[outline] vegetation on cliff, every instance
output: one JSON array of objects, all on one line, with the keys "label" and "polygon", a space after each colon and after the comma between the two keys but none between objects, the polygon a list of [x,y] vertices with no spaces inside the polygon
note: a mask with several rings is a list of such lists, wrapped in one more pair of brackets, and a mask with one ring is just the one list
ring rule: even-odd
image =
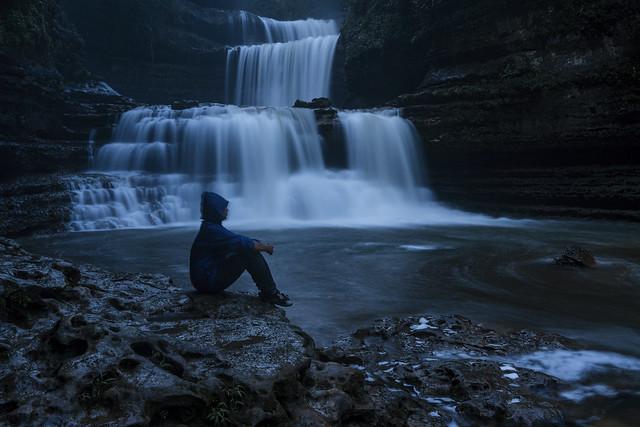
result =
[{"label": "vegetation on cliff", "polygon": [[0,24],[0,52],[23,65],[33,67],[34,71],[54,77],[63,77],[70,80],[86,78],[86,72],[82,65],[83,42],[59,6],[58,2],[51,0],[9,0],[1,5]]}]

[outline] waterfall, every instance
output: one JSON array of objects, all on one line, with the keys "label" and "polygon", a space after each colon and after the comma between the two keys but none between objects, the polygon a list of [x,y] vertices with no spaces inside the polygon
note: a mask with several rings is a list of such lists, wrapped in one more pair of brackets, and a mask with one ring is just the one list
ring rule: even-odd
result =
[{"label": "waterfall", "polygon": [[369,112],[340,112],[339,117],[347,145],[348,163],[349,169],[356,171],[364,178],[381,186],[393,186],[403,189],[407,196],[417,200],[419,194],[425,190],[420,188],[427,173],[423,170],[421,160],[420,139],[415,129],[411,123],[399,116],[399,110],[384,110],[375,113]]},{"label": "waterfall", "polygon": [[279,21],[269,18],[260,17],[261,22],[265,29],[268,43],[287,42],[311,37],[314,38],[326,36],[338,35],[338,29],[335,21],[329,20],[321,20],[311,19],[292,21]]},{"label": "waterfall", "polygon": [[74,186],[74,206],[71,228],[77,230],[153,226],[197,221],[199,217],[199,198],[202,191],[218,191],[231,200],[232,219],[238,223],[267,225],[326,224],[385,224],[403,217],[404,221],[415,222],[418,206],[430,202],[430,193],[421,184],[423,173],[419,159],[419,139],[411,123],[400,117],[395,110],[375,112],[340,112],[339,118],[346,142],[347,166],[341,170],[331,170],[325,166],[322,138],[318,134],[314,111],[305,109],[260,107],[244,107],[216,105],[175,112],[168,107],[141,108],[125,113],[118,124],[113,142],[102,147],[96,155],[96,168],[113,178],[91,179]]},{"label": "waterfall", "polygon": [[297,99],[308,100],[315,98],[329,96],[332,69],[335,51],[339,37],[336,22],[310,19],[295,21],[277,21],[269,18],[255,17],[245,13],[241,19],[243,35],[246,42],[256,40],[256,34],[263,34],[264,44],[248,44],[228,49],[227,55],[227,101],[239,105],[291,106]]},{"label": "waterfall", "polygon": [[[393,109],[373,111],[343,111],[338,113],[337,125],[343,132],[343,144],[328,146],[319,133],[314,110],[289,108],[296,99],[306,100],[328,95],[334,50],[339,36],[334,21],[305,20],[284,22],[240,12],[230,18],[230,23],[240,27],[244,45],[229,49],[227,65],[228,83],[232,83],[235,105],[211,105],[177,111],[165,106],[138,108],[123,114],[113,134],[112,142],[100,148],[93,162],[95,172],[72,184],[74,207],[70,226],[74,230],[95,230],[198,222],[199,202],[202,191],[217,191],[230,200],[231,224],[258,227],[304,225],[388,225],[468,221],[468,215],[444,209],[433,201],[425,183],[420,139],[413,125]],[[342,159],[340,169],[326,167],[325,154]]]}]

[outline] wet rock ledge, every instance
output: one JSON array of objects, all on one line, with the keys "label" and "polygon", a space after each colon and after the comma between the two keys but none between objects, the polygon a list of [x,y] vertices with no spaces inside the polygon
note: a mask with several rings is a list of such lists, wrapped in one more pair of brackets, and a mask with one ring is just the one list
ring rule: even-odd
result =
[{"label": "wet rock ledge", "polygon": [[[0,239],[0,425],[99,425],[122,426],[172,425],[246,425],[365,426],[378,425],[447,426],[453,419],[460,425],[563,425],[563,415],[556,402],[563,383],[545,374],[506,365],[498,357],[570,345],[558,337],[523,332],[502,335],[457,316],[383,320],[338,341],[332,347],[317,349],[309,336],[288,321],[283,310],[268,305],[249,295],[229,294],[219,297],[204,296],[173,287],[171,279],[161,275],[113,273],[90,266],[79,266],[26,252],[14,240]],[[455,357],[460,352],[475,354],[475,359]]]}]

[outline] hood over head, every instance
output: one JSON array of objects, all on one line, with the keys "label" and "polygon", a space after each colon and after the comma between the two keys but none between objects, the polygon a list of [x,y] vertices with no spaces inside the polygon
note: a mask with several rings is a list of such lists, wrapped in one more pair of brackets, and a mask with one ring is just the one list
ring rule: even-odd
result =
[{"label": "hood over head", "polygon": [[215,223],[221,223],[224,218],[224,212],[230,202],[215,192],[203,192],[201,199],[201,212],[202,220]]}]

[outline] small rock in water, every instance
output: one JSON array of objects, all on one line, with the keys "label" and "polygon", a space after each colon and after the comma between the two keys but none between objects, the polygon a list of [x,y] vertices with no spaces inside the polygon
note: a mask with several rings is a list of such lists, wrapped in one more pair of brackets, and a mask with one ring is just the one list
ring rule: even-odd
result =
[{"label": "small rock in water", "polygon": [[309,102],[308,101],[296,100],[294,107],[297,108],[324,109],[331,107],[331,101],[327,98],[315,98]]},{"label": "small rock in water", "polygon": [[198,102],[200,101],[192,100],[177,100],[179,101],[174,101],[171,105],[172,110],[184,110],[198,107],[200,103]]},{"label": "small rock in water", "polygon": [[596,260],[593,254],[589,251],[583,248],[575,246],[571,246],[566,248],[564,253],[553,260],[558,265],[568,266],[591,267],[595,267],[597,264]]}]

